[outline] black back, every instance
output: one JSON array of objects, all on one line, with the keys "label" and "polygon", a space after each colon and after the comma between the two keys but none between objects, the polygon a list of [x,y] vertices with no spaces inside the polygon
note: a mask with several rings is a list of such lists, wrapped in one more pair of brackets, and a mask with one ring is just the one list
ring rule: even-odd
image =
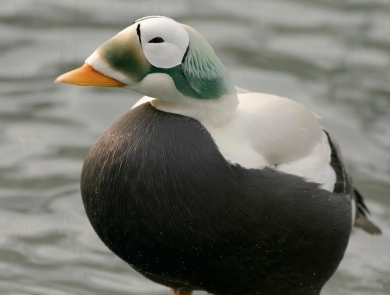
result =
[{"label": "black back", "polygon": [[176,288],[202,289],[215,294],[279,294],[318,294],[323,285],[335,271],[346,249],[351,228],[351,203],[345,195],[331,193],[318,188],[317,184],[305,182],[302,178],[269,169],[247,169],[229,164],[220,153],[210,135],[198,121],[187,117],[158,111],[148,103],[130,111],[113,124],[94,145],[86,158],[82,172],[81,189],[86,212],[95,230],[105,244],[116,254],[145,276],[159,283]]}]

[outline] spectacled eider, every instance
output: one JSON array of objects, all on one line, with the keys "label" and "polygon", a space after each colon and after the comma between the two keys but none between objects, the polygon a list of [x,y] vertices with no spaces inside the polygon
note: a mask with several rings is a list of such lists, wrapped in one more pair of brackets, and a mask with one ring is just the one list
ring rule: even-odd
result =
[{"label": "spectacled eider", "polygon": [[342,258],[347,245],[353,223],[372,233],[381,231],[365,217],[367,210],[361,196],[353,186],[335,142],[320,125],[315,115],[299,103],[277,96],[258,93],[237,93],[225,68],[205,39],[192,28],[165,17],[154,16],[140,19],[98,48],[80,68],[60,76],[56,81],[85,86],[108,86],[125,87],[147,96],[111,126],[98,140],[87,155],[81,176],[81,190],[86,212],[94,229],[105,244],[117,255],[146,277],[173,289],[174,294],[191,294],[192,290],[203,290],[215,294],[316,295],[335,271]]}]

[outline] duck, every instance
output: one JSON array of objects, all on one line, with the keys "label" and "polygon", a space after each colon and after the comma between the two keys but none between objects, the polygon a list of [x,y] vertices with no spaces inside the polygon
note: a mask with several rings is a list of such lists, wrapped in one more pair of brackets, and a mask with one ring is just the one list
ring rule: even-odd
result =
[{"label": "duck", "polygon": [[343,257],[353,226],[359,227],[372,234],[380,234],[380,229],[367,218],[368,210],[361,195],[353,185],[352,179],[344,164],[339,147],[333,137],[320,124],[318,116],[298,102],[274,95],[250,92],[235,87],[226,69],[204,37],[191,27],[164,16],[150,16],[139,19],[104,43],[89,56],[81,67],[58,77],[55,82],[84,86],[123,87],[144,95],[138,103],[115,122],[97,141],[86,156],[81,175],[81,193],[86,213],[96,233],[108,248],[146,278],[170,288],[175,295],[190,295],[193,291],[202,290],[212,294],[318,295],[324,285],[334,273]]}]

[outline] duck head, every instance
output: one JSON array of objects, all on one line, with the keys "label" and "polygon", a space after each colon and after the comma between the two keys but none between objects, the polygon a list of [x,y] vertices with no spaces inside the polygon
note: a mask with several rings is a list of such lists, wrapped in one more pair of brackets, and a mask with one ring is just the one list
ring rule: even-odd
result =
[{"label": "duck head", "polygon": [[167,17],[153,16],[140,19],[103,44],[90,56],[86,60],[82,67],[62,75],[56,79],[55,83],[67,83],[84,86],[125,87],[145,95],[167,101],[198,100],[213,100],[228,95],[236,95],[236,91],[226,70],[206,40],[195,30],[187,25],[181,24]]}]

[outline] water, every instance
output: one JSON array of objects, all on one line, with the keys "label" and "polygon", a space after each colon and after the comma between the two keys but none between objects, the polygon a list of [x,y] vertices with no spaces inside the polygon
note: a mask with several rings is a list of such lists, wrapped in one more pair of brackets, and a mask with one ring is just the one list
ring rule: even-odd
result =
[{"label": "water", "polygon": [[168,290],[145,279],[107,250],[94,233],[87,219],[80,199],[79,178],[83,160],[88,150],[100,134],[141,96],[122,89],[85,88],[52,84],[55,77],[82,64],[84,60],[99,45],[138,18],[146,15],[163,14],[193,26],[207,38],[231,74],[235,84],[247,89],[281,95],[303,103],[322,117],[323,124],[340,142],[349,168],[358,188],[362,191],[372,212],[372,219],[385,231],[381,237],[372,237],[359,230],[354,230],[344,259],[337,272],[324,289],[323,294],[381,295],[390,293],[390,86],[390,0],[360,0],[230,1],[92,1],[56,1],[2,0],[0,14],[0,294],[24,295],[169,294]]}]

